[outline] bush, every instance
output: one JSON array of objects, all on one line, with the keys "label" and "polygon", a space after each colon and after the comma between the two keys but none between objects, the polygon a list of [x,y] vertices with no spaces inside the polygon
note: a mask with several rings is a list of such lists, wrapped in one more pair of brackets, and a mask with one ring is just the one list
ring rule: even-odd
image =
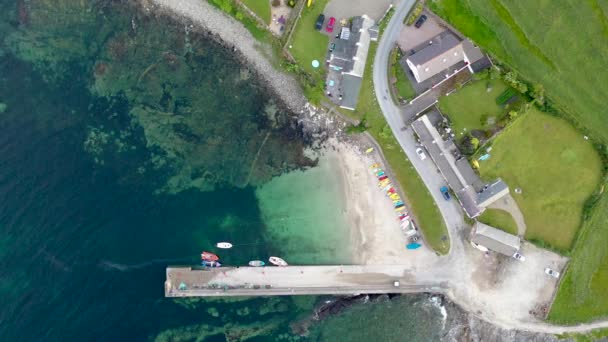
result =
[{"label": "bush", "polygon": [[295,6],[297,2],[296,0],[289,0],[287,4],[289,5],[287,6],[293,7],[291,8],[295,7]]},{"label": "bush", "polygon": [[473,155],[475,152],[479,147],[480,142],[478,138],[473,137],[470,133],[468,133],[462,138],[461,143],[461,150],[463,154],[468,155]]},{"label": "bush", "polygon": [[415,22],[422,12],[424,8],[424,5],[422,1],[418,1],[416,5],[406,20],[406,25],[410,26],[411,25],[415,23]]}]

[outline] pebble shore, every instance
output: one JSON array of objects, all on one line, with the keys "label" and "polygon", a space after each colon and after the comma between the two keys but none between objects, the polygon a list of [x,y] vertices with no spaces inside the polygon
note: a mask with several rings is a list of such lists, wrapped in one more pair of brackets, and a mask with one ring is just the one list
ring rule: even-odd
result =
[{"label": "pebble shore", "polygon": [[294,78],[274,68],[263,52],[265,48],[250,33],[242,24],[203,0],[139,0],[145,12],[157,13],[160,11],[165,12],[179,20],[191,25],[190,29],[204,29],[214,34],[226,45],[239,52],[243,58],[259,76],[263,78],[289,109],[297,113],[301,113],[307,102],[299,85]]}]

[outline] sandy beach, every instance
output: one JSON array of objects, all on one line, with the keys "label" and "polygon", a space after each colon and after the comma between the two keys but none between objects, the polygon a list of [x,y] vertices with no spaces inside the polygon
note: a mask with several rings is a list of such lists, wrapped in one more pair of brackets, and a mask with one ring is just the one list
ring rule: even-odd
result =
[{"label": "sandy beach", "polygon": [[[354,264],[398,264],[411,266],[422,261],[420,259],[435,256],[426,246],[414,251],[406,249],[407,239],[402,231],[391,201],[381,190],[378,186],[378,182],[370,166],[377,163],[389,174],[384,162],[376,151],[368,154],[364,152],[366,141],[365,137],[361,137],[356,143],[350,142],[340,142],[335,139],[330,139],[323,158],[332,157],[335,161],[335,167],[338,172],[343,183],[343,200],[346,205],[344,214],[350,228],[350,238],[352,245],[352,260]],[[400,194],[405,201],[407,206],[407,199]]]}]

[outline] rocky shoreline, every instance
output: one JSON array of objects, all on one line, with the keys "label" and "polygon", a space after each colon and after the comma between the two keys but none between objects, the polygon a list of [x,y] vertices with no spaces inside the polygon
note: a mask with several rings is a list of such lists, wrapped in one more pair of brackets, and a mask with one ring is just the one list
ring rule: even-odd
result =
[{"label": "rocky shoreline", "polygon": [[300,87],[294,78],[275,69],[267,57],[264,50],[270,48],[257,41],[243,25],[205,1],[195,0],[137,0],[145,13],[167,15],[185,24],[190,31],[207,33],[219,43],[228,48],[232,49],[245,64],[251,66],[256,75],[265,81],[272,90],[290,110],[296,113],[302,112],[307,102]]}]

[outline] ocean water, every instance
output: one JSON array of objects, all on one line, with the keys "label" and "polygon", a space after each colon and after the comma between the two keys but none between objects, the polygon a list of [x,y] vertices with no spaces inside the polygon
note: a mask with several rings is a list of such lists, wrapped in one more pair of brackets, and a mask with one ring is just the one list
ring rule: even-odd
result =
[{"label": "ocean water", "polygon": [[[305,172],[293,171],[315,165],[303,155],[305,143],[285,110],[271,98],[261,82],[224,47],[170,19],[143,14],[126,2],[54,0],[18,1],[0,0],[0,299],[0,341],[262,341],[335,340],[334,330],[357,321],[356,315],[324,322],[320,334],[304,338],[295,327],[326,298],[308,297],[256,298],[203,300],[163,298],[164,269],[169,264],[196,264],[200,250],[212,250],[217,241],[230,241],[238,247],[220,254],[225,264],[241,264],[276,252],[303,262],[342,262],[348,254],[334,247],[344,240],[345,223],[338,214],[341,208],[339,186],[331,182],[331,169],[324,164]],[[291,235],[307,243],[295,243]],[[409,311],[414,321],[418,311]],[[324,239],[324,231],[335,229]]]}]

